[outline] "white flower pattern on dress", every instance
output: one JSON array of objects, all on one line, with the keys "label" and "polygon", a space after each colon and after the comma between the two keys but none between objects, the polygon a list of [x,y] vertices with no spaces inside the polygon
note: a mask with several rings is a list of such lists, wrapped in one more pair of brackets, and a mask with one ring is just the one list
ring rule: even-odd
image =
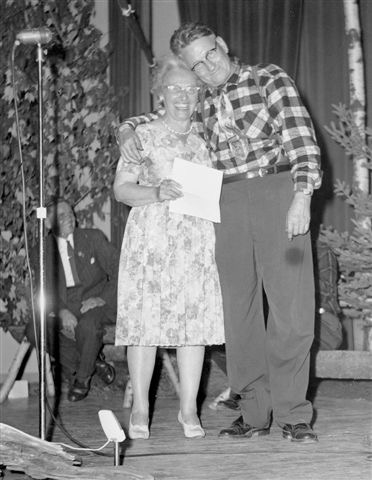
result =
[{"label": "white flower pattern on dress", "polygon": [[[115,345],[172,346],[224,344],[223,310],[220,284],[215,259],[215,235],[213,223],[201,218],[169,212],[169,201],[132,208],[128,217],[122,247],[119,267],[118,294],[118,310]],[[213,166],[204,142],[194,133],[190,134],[185,145],[176,137],[154,123],[138,126],[137,131],[144,149],[141,164],[127,163],[120,159],[117,169],[122,169],[139,175],[139,183],[143,185],[159,185],[162,180],[170,176],[175,157],[208,166]]]}]

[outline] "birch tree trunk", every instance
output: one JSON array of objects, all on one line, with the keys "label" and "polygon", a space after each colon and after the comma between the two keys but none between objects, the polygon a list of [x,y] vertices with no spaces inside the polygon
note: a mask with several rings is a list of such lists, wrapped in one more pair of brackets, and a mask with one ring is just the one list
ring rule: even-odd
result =
[{"label": "birch tree trunk", "polygon": [[365,108],[365,96],[364,65],[361,41],[361,33],[359,17],[359,7],[358,0],[343,0],[345,20],[345,29],[348,40],[349,80],[350,90],[350,106],[358,131],[354,133],[361,138],[356,139],[356,141],[362,143],[358,149],[359,153],[355,154],[353,160],[354,167],[353,180],[353,187],[357,187],[364,192],[369,193],[369,170],[364,165],[367,160],[363,152],[366,140],[365,135],[365,119],[366,115]]}]

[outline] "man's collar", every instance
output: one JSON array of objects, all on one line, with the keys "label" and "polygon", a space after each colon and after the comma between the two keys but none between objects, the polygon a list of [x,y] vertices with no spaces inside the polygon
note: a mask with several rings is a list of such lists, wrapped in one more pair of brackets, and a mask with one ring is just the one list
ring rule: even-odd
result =
[{"label": "man's collar", "polygon": [[240,61],[236,58],[234,57],[232,60],[232,72],[226,83],[226,85],[230,84],[233,85],[237,85],[239,82],[239,74],[241,69],[241,65]]}]

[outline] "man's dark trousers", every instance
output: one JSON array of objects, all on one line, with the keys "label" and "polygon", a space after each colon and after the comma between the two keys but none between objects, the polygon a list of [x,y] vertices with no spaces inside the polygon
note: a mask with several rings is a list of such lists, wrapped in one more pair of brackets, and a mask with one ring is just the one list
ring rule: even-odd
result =
[{"label": "man's dark trousers", "polygon": [[[78,324],[75,330],[75,340],[66,336],[61,329],[61,322],[59,318],[53,316],[46,319],[46,332],[47,350],[56,362],[61,365],[61,374],[67,378],[71,378],[75,376],[81,380],[89,378],[93,375],[95,368],[95,364],[98,355],[103,345],[103,338],[105,331],[105,326],[115,324],[115,318],[112,314],[105,306],[94,308],[83,314],[78,313],[81,306],[80,299],[80,291],[79,287],[67,288],[67,296],[69,304],[77,314]],[[32,344],[35,344],[33,328],[31,322],[27,327],[27,331],[26,336]]]},{"label": "man's dark trousers", "polygon": [[[314,285],[311,243],[309,234],[298,236],[289,242],[285,229],[287,212],[293,197],[293,183],[290,173],[285,172],[231,183],[223,186],[221,200],[221,223],[216,225],[216,257],[221,282],[224,306],[226,342],[227,368],[230,388],[243,397],[240,403],[245,422],[256,427],[268,426],[272,412],[278,424],[310,422],[312,415],[312,405],[306,399],[309,374],[309,353],[314,333]],[[262,300],[262,286],[266,293],[269,309],[266,330],[264,320]]]},{"label": "man's dark trousers", "polygon": [[[62,340],[64,343],[64,348],[60,348],[63,358],[60,357],[60,361],[68,362],[67,356],[70,355],[70,368],[76,371],[76,377],[81,380],[89,378],[93,375],[95,368],[95,363],[103,344],[104,329],[105,325],[115,324],[116,319],[111,311],[105,306],[93,308],[82,314],[80,313],[81,301],[81,293],[79,287],[67,288],[67,303],[76,314],[78,321],[77,327],[75,329],[75,343],[72,339]],[[62,351],[67,347],[67,352]]]}]

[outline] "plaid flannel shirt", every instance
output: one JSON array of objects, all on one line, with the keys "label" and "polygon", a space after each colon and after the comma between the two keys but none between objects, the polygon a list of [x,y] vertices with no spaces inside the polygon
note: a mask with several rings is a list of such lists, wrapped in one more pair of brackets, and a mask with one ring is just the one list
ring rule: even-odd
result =
[{"label": "plaid flannel shirt", "polygon": [[[232,75],[222,87],[216,88],[206,87],[203,105],[198,102],[194,116],[194,125],[198,132],[206,141],[211,152],[215,168],[222,170],[228,175],[242,173],[284,161],[283,154],[289,161],[294,184],[294,190],[305,191],[309,193],[321,186],[320,155],[311,119],[301,100],[295,85],[288,75],[280,67],[270,64],[257,66],[259,89],[256,84],[252,72],[253,67],[235,62]],[[227,141],[220,141],[220,127],[216,114],[222,89],[227,95],[233,108],[235,123],[248,142],[248,154],[243,160],[235,157]],[[157,113],[132,118],[122,124],[128,124],[135,128],[138,124],[157,118]]]}]

